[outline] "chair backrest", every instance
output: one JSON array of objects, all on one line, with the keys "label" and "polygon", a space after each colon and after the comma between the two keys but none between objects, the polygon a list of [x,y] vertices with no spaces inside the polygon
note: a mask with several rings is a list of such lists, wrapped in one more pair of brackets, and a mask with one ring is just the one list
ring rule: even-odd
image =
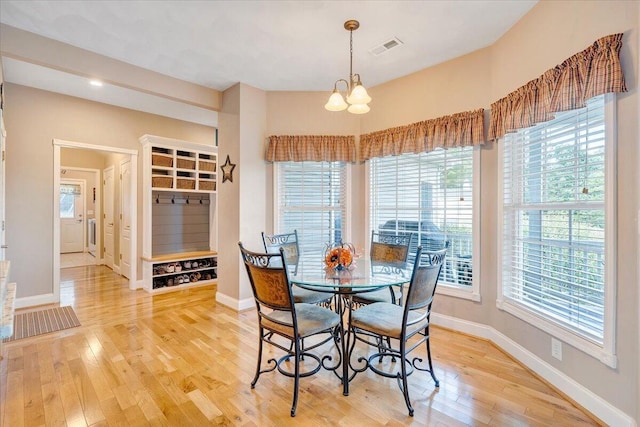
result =
[{"label": "chair backrest", "polygon": [[300,253],[299,248],[297,230],[292,231],[294,232],[271,235],[266,234],[262,231],[262,236],[265,252],[270,253],[279,253],[281,248],[283,249],[286,262],[290,265],[297,265],[299,260]]},{"label": "chair backrest", "polygon": [[372,231],[370,254],[370,258],[372,267],[378,266],[400,268],[406,267],[410,247],[414,234],[412,233],[402,233],[380,232]]},{"label": "chair backrest", "polygon": [[263,306],[276,310],[293,310],[293,298],[284,257],[283,250],[277,253],[259,253],[250,251],[244,248],[241,242],[238,242],[240,250],[250,281],[259,312]]},{"label": "chair backrest", "polygon": [[405,303],[406,310],[414,310],[428,307],[427,313],[430,312],[439,277],[444,261],[446,253],[446,249],[442,249],[438,251],[422,251],[422,247],[418,247],[412,275]]}]

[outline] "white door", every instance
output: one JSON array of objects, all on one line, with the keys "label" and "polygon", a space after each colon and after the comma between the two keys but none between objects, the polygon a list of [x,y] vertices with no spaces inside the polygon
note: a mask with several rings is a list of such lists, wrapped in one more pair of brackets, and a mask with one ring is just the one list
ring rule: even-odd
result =
[{"label": "white door", "polygon": [[60,253],[83,252],[85,247],[84,230],[85,230],[84,211],[84,189],[85,185],[84,181],[78,180],[61,180],[60,187]]},{"label": "white door", "polygon": [[131,269],[130,261],[131,247],[131,195],[131,162],[129,158],[120,163],[120,189],[121,201],[120,205],[121,209],[120,216],[120,274],[130,279]]},{"label": "white door", "polygon": [[107,266],[112,269],[114,268],[114,186],[114,168],[112,166],[103,170],[103,176],[104,218],[104,259]]},{"label": "white door", "polygon": [[0,162],[0,260],[4,260],[6,255],[5,254],[6,245],[5,236],[5,163],[5,147],[6,133],[2,113],[2,109],[0,109],[0,153],[1,157]]}]

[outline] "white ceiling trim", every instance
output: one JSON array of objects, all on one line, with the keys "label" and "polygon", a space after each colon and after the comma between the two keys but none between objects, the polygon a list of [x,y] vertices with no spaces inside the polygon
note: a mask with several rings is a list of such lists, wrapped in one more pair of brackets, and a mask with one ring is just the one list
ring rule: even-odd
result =
[{"label": "white ceiling trim", "polygon": [[2,61],[4,70],[4,78],[8,82],[112,105],[209,126],[217,127],[218,121],[218,112],[175,101],[165,98],[105,83],[100,88],[89,84],[90,79],[64,72],[10,58],[4,57]]}]

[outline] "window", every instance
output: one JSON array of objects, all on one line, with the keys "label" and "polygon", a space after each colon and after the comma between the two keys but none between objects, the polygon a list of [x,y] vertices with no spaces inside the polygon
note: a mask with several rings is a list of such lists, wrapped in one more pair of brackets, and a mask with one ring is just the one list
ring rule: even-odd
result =
[{"label": "window", "polygon": [[75,209],[76,196],[81,195],[81,189],[80,185],[74,184],[60,184],[60,218],[65,219],[71,218],[75,218]]},{"label": "window", "polygon": [[301,258],[314,257],[319,258],[323,252],[326,243],[347,240],[345,235],[347,212],[347,192],[346,188],[347,164],[343,162],[279,162],[275,168],[276,172],[277,194],[277,232],[290,232],[297,229],[300,243]]},{"label": "window", "polygon": [[443,293],[479,300],[479,289],[477,284],[478,264],[474,255],[477,241],[476,224],[474,216],[477,185],[479,150],[472,147],[440,149],[427,153],[398,155],[372,159],[369,163],[369,202],[371,230],[416,233],[410,253],[415,254],[418,244],[425,250],[435,250],[448,247],[447,256],[439,282],[439,288]]},{"label": "window", "polygon": [[501,143],[503,180],[501,200],[502,252],[499,306],[579,348],[604,359],[610,359],[613,353],[611,312],[613,301],[611,290],[615,285],[614,280],[608,281],[607,269],[613,268],[614,261],[607,264],[609,249],[613,247],[607,228],[613,218],[607,215],[613,189],[613,181],[607,173],[613,143],[608,136],[607,125],[612,117],[607,117],[604,95],[589,101],[586,108],[556,114],[554,120],[507,135]]}]

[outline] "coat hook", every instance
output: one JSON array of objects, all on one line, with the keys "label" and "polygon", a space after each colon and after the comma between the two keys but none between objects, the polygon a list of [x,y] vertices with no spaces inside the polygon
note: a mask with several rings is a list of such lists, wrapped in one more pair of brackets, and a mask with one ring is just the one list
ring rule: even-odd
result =
[{"label": "coat hook", "polygon": [[174,204],[175,204],[175,196],[172,196],[171,203]]},{"label": "coat hook", "polygon": [[203,204],[203,201],[201,196],[200,199],[199,203],[202,204]]},{"label": "coat hook", "polygon": [[186,204],[189,204],[189,196],[187,196],[186,200]]},{"label": "coat hook", "polygon": [[158,205],[160,203],[159,199],[159,195],[157,195],[156,198],[156,200],[155,200]]}]

